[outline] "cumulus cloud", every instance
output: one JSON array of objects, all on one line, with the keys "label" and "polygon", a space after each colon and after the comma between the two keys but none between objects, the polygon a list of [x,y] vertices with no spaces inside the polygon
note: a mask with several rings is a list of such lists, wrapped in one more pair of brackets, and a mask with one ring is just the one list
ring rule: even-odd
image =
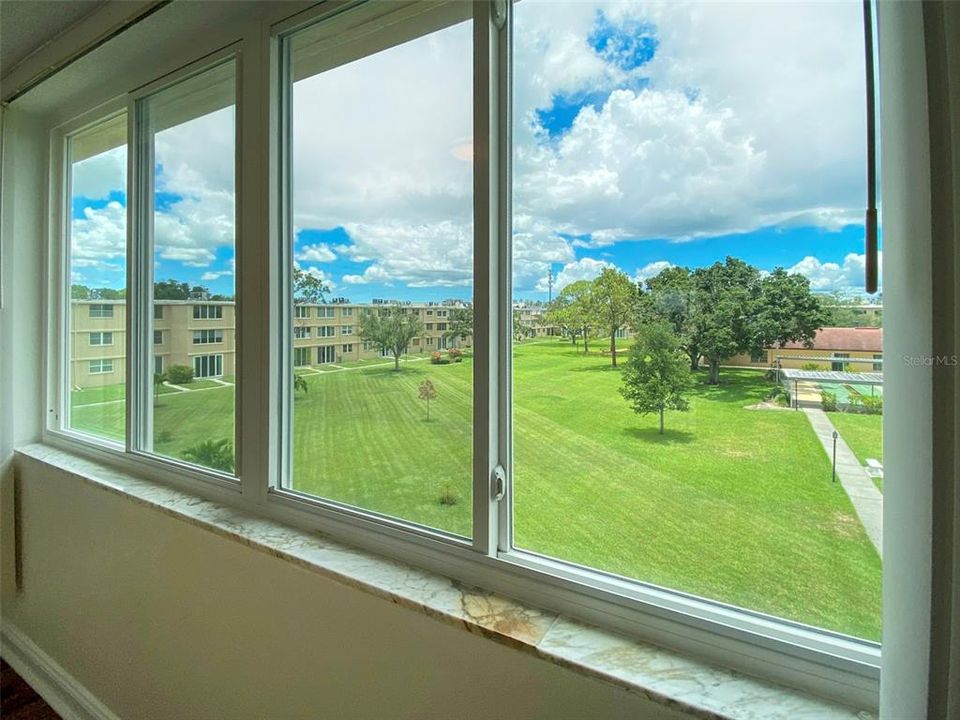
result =
[{"label": "cumulus cloud", "polygon": [[304,246],[295,254],[296,260],[307,262],[329,262],[335,260],[337,256],[327,243],[318,243]]},{"label": "cumulus cloud", "polygon": [[74,218],[71,222],[71,264],[75,267],[94,267],[104,269],[122,267],[126,257],[126,210],[118,201],[112,201],[100,209],[89,207],[83,209],[83,218]]},{"label": "cumulus cloud", "polygon": [[94,200],[107,198],[112,192],[125,191],[126,181],[127,147],[124,145],[72,164],[71,185],[71,192],[74,197],[82,197]]},{"label": "cumulus cloud", "polygon": [[233,274],[232,271],[209,271],[202,274],[201,279],[203,281],[213,281],[218,279],[221,277],[229,276]]},{"label": "cumulus cloud", "polygon": [[[822,262],[814,256],[808,256],[790,268],[788,272],[802,274],[810,280],[811,288],[816,291],[832,291],[864,288],[865,254],[848,253],[845,257],[842,264],[831,262]],[[883,259],[879,256],[878,263]]]},{"label": "cumulus cloud", "polygon": [[648,280],[657,276],[664,270],[675,266],[667,260],[661,260],[649,263],[638,269],[632,279],[634,283],[641,284]]},{"label": "cumulus cloud", "polygon": [[[565,265],[554,279],[553,288],[556,293],[571,283],[581,280],[591,280],[599,276],[604,268],[615,268],[616,266],[610,262],[586,257]],[[548,277],[543,277],[538,282],[535,289],[545,293],[548,289]]]}]

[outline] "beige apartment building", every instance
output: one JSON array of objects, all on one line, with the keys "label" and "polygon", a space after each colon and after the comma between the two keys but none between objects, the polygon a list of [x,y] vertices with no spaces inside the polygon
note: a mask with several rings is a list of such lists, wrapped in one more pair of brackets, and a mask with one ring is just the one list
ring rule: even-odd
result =
[{"label": "beige apartment building", "polygon": [[[192,367],[196,378],[231,376],[236,372],[236,315],[234,302],[195,300],[159,300],[154,303],[153,332],[154,371],[163,373],[175,364]],[[73,300],[71,304],[70,338],[71,346],[70,380],[73,388],[85,388],[125,382],[126,304],[124,300]],[[364,304],[331,303],[327,304],[298,304],[294,306],[293,333],[293,361],[295,366],[321,365],[389,356],[359,336],[361,313],[395,305],[384,303]],[[402,312],[416,313],[423,325],[423,334],[410,342],[409,354],[432,353],[453,347],[470,348],[472,337],[448,337],[452,312],[465,305],[422,303],[401,305]]]},{"label": "beige apartment building", "polygon": [[796,342],[787,343],[783,348],[773,347],[764,349],[759,355],[753,357],[743,354],[728,359],[724,364],[736,366],[769,368],[778,366],[782,368],[803,369],[817,365],[819,370],[862,372],[882,372],[883,352],[883,329],[879,327],[825,327],[816,332],[811,348]]}]

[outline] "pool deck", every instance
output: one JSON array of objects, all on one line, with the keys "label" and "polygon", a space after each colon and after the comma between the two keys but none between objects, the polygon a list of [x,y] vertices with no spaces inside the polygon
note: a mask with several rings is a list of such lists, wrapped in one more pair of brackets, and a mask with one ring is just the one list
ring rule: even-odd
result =
[{"label": "pool deck", "polygon": [[[837,437],[837,476],[851,501],[858,516],[870,540],[882,559],[882,495],[854,454],[842,437]],[[833,435],[835,428],[826,413],[822,409],[806,407],[802,409],[806,415],[832,464],[833,457]]]}]

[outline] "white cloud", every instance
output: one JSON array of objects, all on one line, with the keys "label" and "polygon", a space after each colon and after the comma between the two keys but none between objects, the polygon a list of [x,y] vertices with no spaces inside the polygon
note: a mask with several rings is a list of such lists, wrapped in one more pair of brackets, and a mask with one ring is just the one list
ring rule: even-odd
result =
[{"label": "white cloud", "polygon": [[90,199],[103,199],[108,197],[111,192],[125,192],[126,184],[126,174],[127,152],[126,144],[72,164],[71,185],[71,194],[75,197],[82,197]]},{"label": "white cloud", "polygon": [[213,281],[218,279],[221,277],[229,276],[233,274],[231,271],[209,271],[202,274],[201,279],[203,281]]},{"label": "white cloud", "polygon": [[[864,288],[865,254],[849,253],[841,264],[830,262],[822,262],[814,256],[808,256],[787,270],[791,273],[798,273],[807,277],[810,281],[812,289],[816,291],[831,291]],[[878,257],[878,265],[882,264],[882,257]]]},{"label": "white cloud", "polygon": [[295,258],[300,261],[309,262],[329,262],[335,260],[337,256],[326,243],[319,243],[304,246],[295,254]]},{"label": "white cloud", "polygon": [[[586,257],[568,264],[563,267],[554,280],[553,287],[554,292],[558,292],[571,283],[581,280],[591,280],[599,276],[604,268],[616,268],[613,263]],[[538,282],[535,288],[538,292],[548,292],[548,277],[543,277]]]},{"label": "white cloud", "polygon": [[657,276],[661,271],[675,266],[667,260],[661,260],[649,263],[638,269],[632,279],[634,283],[639,284],[643,283],[647,280]]},{"label": "white cloud", "polygon": [[113,266],[122,268],[126,257],[126,209],[118,202],[112,201],[102,208],[96,209],[89,207],[83,209],[83,218],[74,218],[71,222],[71,264],[75,267],[94,267],[104,269]]}]

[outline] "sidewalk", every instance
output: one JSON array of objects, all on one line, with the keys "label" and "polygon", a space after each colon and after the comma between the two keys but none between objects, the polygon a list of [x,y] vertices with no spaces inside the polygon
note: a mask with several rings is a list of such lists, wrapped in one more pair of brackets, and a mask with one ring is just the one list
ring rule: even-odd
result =
[{"label": "sidewalk", "polygon": [[[850,499],[859,518],[868,536],[882,559],[882,495],[841,436],[837,440],[837,476]],[[833,458],[833,433],[835,429],[828,416],[821,409],[811,408],[802,408],[831,463]]]}]

